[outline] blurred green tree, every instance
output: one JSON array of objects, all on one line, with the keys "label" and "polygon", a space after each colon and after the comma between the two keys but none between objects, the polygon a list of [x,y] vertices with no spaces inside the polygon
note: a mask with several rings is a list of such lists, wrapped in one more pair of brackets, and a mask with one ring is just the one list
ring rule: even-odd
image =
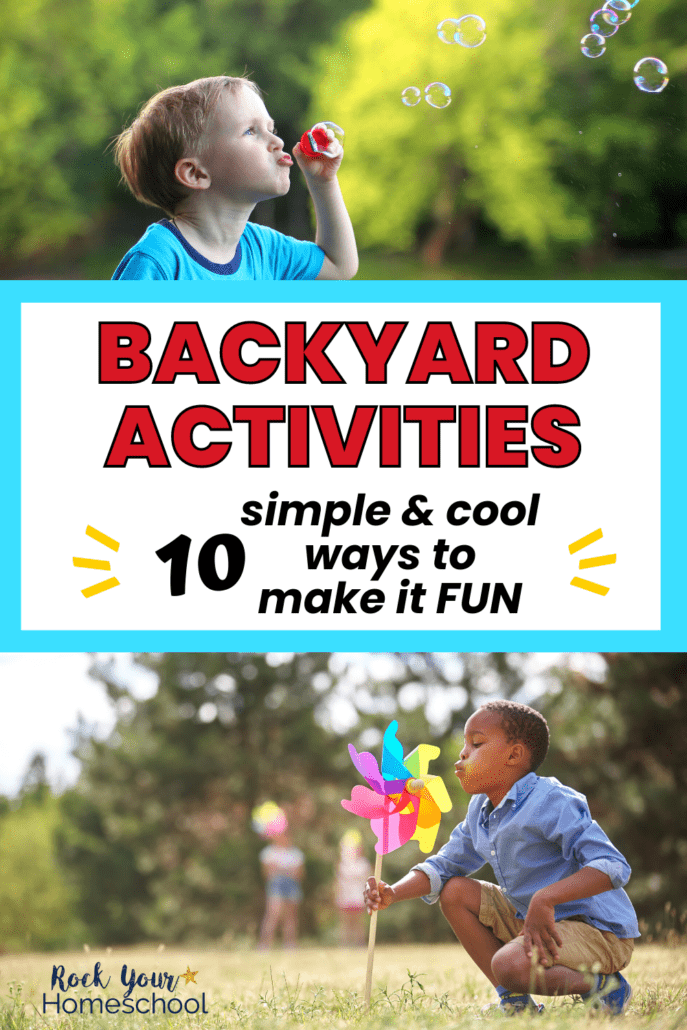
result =
[{"label": "blurred green tree", "polygon": [[60,818],[59,802],[50,790],[45,777],[45,760],[43,754],[36,754],[31,760],[16,800],[2,805],[0,815],[0,938],[4,951],[40,950],[75,944],[83,929],[74,915],[74,891],[55,855],[55,834]]},{"label": "blurred green tree", "polygon": [[[0,154],[3,172],[0,188],[0,253],[5,261],[56,251],[82,234],[110,235],[130,225],[132,241],[141,227],[160,216],[136,203],[120,185],[108,145],[150,96],[164,87],[206,75],[250,73],[266,93],[266,101],[283,130],[289,148],[301,137],[313,79],[311,50],[331,35],[341,18],[365,5],[369,0],[189,0],[28,0],[23,5],[0,0],[3,33]],[[310,230],[305,189],[298,182],[279,216],[283,228]],[[262,219],[273,222],[278,217],[270,207]]]},{"label": "blurred green tree", "polygon": [[103,216],[107,185],[116,179],[106,147],[119,128],[120,112],[132,109],[142,94],[155,92],[158,82],[193,76],[197,68],[200,31],[192,5],[181,3],[155,15],[138,0],[65,0],[32,0],[20,5],[0,0],[4,39],[3,51],[2,132],[0,151],[3,173],[0,189],[0,253],[16,257],[58,249],[67,239],[91,230]]},{"label": "blurred green tree", "polygon": [[326,668],[326,656],[304,654],[279,660],[256,654],[173,654],[138,656],[160,677],[156,694],[137,703],[108,666],[95,666],[94,675],[103,682],[119,714],[113,737],[102,742],[82,734],[75,752],[84,765],[79,785],[62,797],[65,826],[61,842],[61,856],[82,883],[82,911],[99,940],[116,941],[232,938],[240,925],[253,930],[263,902],[257,856],[262,843],[250,830],[250,814],[256,803],[269,798],[285,805],[295,835],[312,814],[314,787],[325,788],[331,767],[327,736],[312,717],[318,690],[311,684],[318,670]]},{"label": "blurred green tree", "polygon": [[[450,14],[440,0],[376,0],[372,8],[349,19],[341,29],[338,88],[332,94],[331,117],[349,130],[347,155],[340,176],[361,245],[399,252],[420,246],[427,262],[438,265],[448,251],[470,253],[480,241],[542,254],[568,249],[591,253],[623,242],[667,247],[685,241],[685,91],[679,75],[687,66],[687,32],[670,19],[674,0],[660,0],[650,8],[640,7],[608,42],[606,55],[596,61],[582,56],[578,40],[590,28],[576,2],[520,4],[515,0],[483,0],[478,10],[488,26],[486,43],[473,49],[439,41],[435,26]],[[650,53],[663,57],[676,80],[660,95],[641,94],[631,80],[635,60]],[[439,111],[422,100],[414,107],[403,106],[400,95],[406,86],[424,87],[437,79],[451,86],[453,103]],[[332,76],[325,48],[320,57],[327,72],[316,97]]]},{"label": "blurred green tree", "polygon": [[551,728],[552,742],[546,765],[546,775],[554,775],[589,796],[591,810],[634,869],[628,890],[646,928],[659,933],[672,928],[683,932],[687,913],[687,677],[687,656],[683,653],[620,653],[604,655],[608,666],[605,678],[598,680],[562,672],[560,688],[539,701]]},{"label": "blurred green tree", "polygon": [[[340,836],[352,819],[338,804],[359,780],[346,749],[346,741],[377,752],[383,730],[394,715],[401,721],[399,736],[408,752],[422,741],[439,743],[443,753],[431,770],[443,777],[454,798],[457,793],[452,766],[458,752],[451,738],[483,696],[509,696],[523,683],[518,656],[417,654],[366,656],[317,654],[268,655],[235,653],[138,655],[137,660],[157,673],[158,691],[148,700],[137,700],[117,676],[116,665],[95,665],[94,676],[104,685],[117,713],[116,727],[108,740],[98,740],[83,726],[74,752],[83,764],[79,783],[62,796],[61,860],[79,885],[79,912],[95,939],[105,944],[143,940],[233,939],[242,933],[253,937],[264,906],[257,854],[263,845],[249,826],[252,807],[269,798],[285,807],[295,839],[307,854],[303,931],[310,936],[326,931],[334,917],[329,889]],[[433,911],[419,906],[396,911],[383,932],[394,939],[432,939],[443,932]],[[414,843],[388,860],[390,871],[404,872],[420,855]],[[438,844],[444,843],[466,805],[459,799],[454,812],[443,821]],[[372,849],[373,834],[361,823],[368,849]]]}]

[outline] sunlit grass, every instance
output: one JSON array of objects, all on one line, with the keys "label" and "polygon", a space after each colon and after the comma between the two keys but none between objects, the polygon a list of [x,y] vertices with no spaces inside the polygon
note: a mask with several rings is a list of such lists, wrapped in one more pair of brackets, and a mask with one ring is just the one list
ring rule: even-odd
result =
[{"label": "sunlit grass", "polygon": [[[269,1030],[301,1025],[320,1030],[353,1026],[371,1030],[392,1026],[401,1030],[430,1027],[467,1030],[484,1021],[480,1007],[495,1000],[494,992],[458,945],[384,946],[376,948],[372,1008],[367,1014],[363,1002],[366,960],[366,949],[346,950],[330,948],[304,947],[292,952],[259,953],[251,950],[234,950],[133,948],[47,955],[0,956],[0,1030],[36,1030],[47,1025],[59,1030],[111,1027],[117,1030],[181,1024],[199,1030],[227,1027],[259,1027]],[[59,1016],[42,1012],[43,993],[51,1000],[50,981],[53,963],[64,964],[66,972],[92,973],[96,961],[102,964],[103,978],[112,977],[107,991],[78,988],[68,993],[76,997],[122,998],[125,989],[119,977],[123,963],[138,972],[198,970],[197,983],[178,987],[175,995],[183,1001],[205,993],[208,1015],[88,1015]],[[623,1021],[623,1030],[674,1030],[687,1025],[687,947],[652,944],[638,947],[626,975],[635,989],[630,1009]],[[595,1018],[580,1002],[566,998],[545,1000],[546,1012],[536,1023],[571,1030]],[[151,996],[152,988],[135,988],[131,998]]]},{"label": "sunlit grass", "polygon": [[676,254],[665,257],[648,255],[642,258],[625,256],[600,261],[588,266],[575,262],[536,261],[525,256],[513,257],[504,252],[485,252],[458,262],[447,262],[438,267],[430,267],[413,256],[399,255],[361,254],[358,280],[563,280],[661,280],[684,279],[687,275],[687,255]]}]

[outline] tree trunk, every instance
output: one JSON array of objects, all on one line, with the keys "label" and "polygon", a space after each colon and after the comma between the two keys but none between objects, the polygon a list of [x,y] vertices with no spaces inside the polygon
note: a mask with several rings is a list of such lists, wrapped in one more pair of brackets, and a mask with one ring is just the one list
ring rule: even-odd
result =
[{"label": "tree trunk", "polygon": [[466,178],[465,170],[452,162],[448,164],[444,184],[437,194],[433,212],[434,223],[420,250],[421,259],[429,268],[436,268],[442,265],[449,246],[456,241],[461,240],[461,249],[468,253],[474,249],[475,241],[474,225],[475,212],[472,208],[460,205],[460,189]]}]

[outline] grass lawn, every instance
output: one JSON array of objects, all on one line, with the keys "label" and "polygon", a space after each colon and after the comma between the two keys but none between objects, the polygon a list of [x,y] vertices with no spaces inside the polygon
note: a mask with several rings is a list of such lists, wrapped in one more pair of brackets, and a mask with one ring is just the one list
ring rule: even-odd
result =
[{"label": "grass lawn", "polygon": [[[193,948],[133,948],[70,953],[0,956],[0,1030],[32,1030],[47,1026],[62,1030],[111,1027],[117,1030],[134,1027],[182,1025],[198,1030],[256,1026],[269,1030],[300,1025],[318,1029],[357,1027],[374,1030],[390,1026],[403,1030],[430,1027],[467,1030],[486,1021],[480,1014],[481,1006],[494,1000],[495,994],[458,944],[454,945],[378,946],[375,956],[371,1012],[365,1013],[362,1001],[366,963],[366,951],[302,946],[298,951],[262,953],[249,950],[213,950]],[[176,1015],[108,1014],[91,1014],[87,1003],[84,1015],[56,1015],[53,1006],[43,1015],[43,994],[54,1001],[50,982],[54,962],[65,966],[65,973],[92,974],[95,962],[101,962],[103,980],[112,977],[106,990],[79,987],[66,993],[74,998],[123,998],[125,989],[120,976],[123,964],[137,973],[197,971],[196,983],[180,983],[175,994],[182,1002],[205,994],[207,1014]],[[687,945],[646,944],[637,948],[627,975],[635,990],[628,1014],[623,1018],[623,1030],[673,1030],[687,1026]],[[567,998],[546,1000],[546,1015],[535,1018],[538,1026],[554,1025],[565,1030],[599,1020],[579,1003]],[[168,990],[136,986],[129,997],[135,1001],[155,996],[174,997]]]},{"label": "grass lawn", "polygon": [[664,255],[631,256],[620,253],[615,260],[601,261],[587,269],[572,261],[563,263],[537,262],[526,257],[514,258],[504,254],[484,252],[458,263],[448,263],[438,268],[430,268],[411,256],[361,254],[357,280],[593,280],[662,280],[683,279],[687,278],[687,253],[674,252]]}]

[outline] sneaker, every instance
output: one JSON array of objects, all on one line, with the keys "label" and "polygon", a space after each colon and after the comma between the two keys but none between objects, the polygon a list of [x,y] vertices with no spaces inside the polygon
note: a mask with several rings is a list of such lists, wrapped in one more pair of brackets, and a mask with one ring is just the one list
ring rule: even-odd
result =
[{"label": "sneaker", "polygon": [[506,1016],[512,1016],[527,1013],[534,1015],[541,1014],[545,1011],[545,1006],[541,1003],[537,1003],[528,995],[515,995],[501,1000],[499,1006]]},{"label": "sneaker", "polygon": [[534,1015],[543,1013],[545,1009],[543,1004],[534,1002],[530,995],[511,995],[503,997],[499,1003],[493,1003],[483,1007],[481,1011],[483,1015],[494,1015],[499,1014],[508,1017],[529,1013]]},{"label": "sneaker", "polygon": [[593,1006],[605,1011],[614,1016],[623,1014],[626,1010],[632,995],[632,988],[625,978],[619,973],[612,974],[599,974],[597,984],[583,999]]}]

